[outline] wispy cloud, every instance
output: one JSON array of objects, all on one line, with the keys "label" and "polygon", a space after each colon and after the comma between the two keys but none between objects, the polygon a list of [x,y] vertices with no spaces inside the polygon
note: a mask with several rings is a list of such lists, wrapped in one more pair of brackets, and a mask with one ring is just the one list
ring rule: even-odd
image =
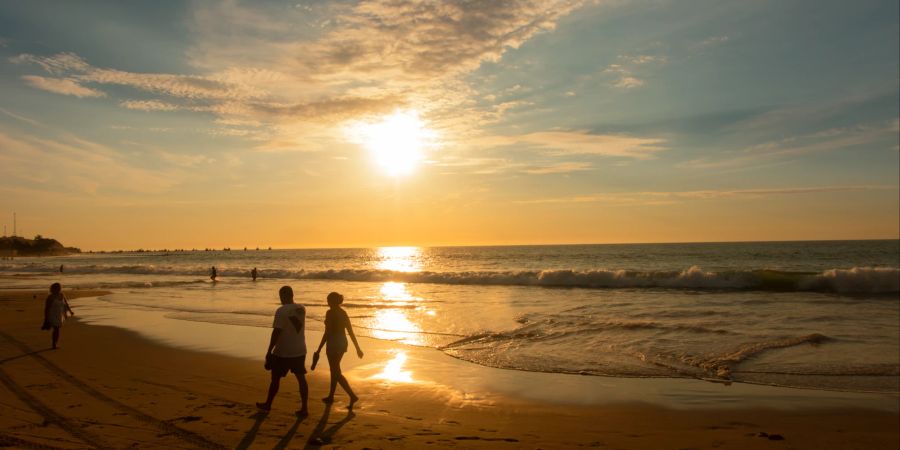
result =
[{"label": "wispy cloud", "polygon": [[50,78],[32,75],[26,75],[21,77],[28,85],[38,89],[63,95],[68,95],[81,98],[88,97],[103,97],[106,95],[104,92],[81,85],[77,80],[69,78]]},{"label": "wispy cloud", "polygon": [[705,48],[723,44],[729,41],[730,37],[727,35],[716,35],[714,36],[710,36],[697,43],[697,47]]},{"label": "wispy cloud", "polygon": [[810,154],[843,150],[875,142],[890,136],[896,136],[900,130],[897,119],[888,123],[844,128],[834,128],[808,134],[770,141],[748,147],[738,151],[726,153],[719,155],[695,159],[678,165],[684,167],[705,169],[714,168],[741,167],[768,161],[782,160]]},{"label": "wispy cloud", "polygon": [[480,144],[497,147],[515,145],[537,148],[550,154],[560,155],[571,154],[579,154],[641,159],[648,159],[658,152],[665,150],[664,139],[631,136],[627,135],[593,134],[583,131],[547,131],[508,136],[495,136],[483,138],[478,141]]},{"label": "wispy cloud", "polygon": [[524,173],[537,175],[569,173],[574,172],[589,170],[592,168],[592,164],[584,162],[565,162],[541,167],[531,167],[523,170]]},{"label": "wispy cloud", "polygon": [[296,148],[313,137],[297,134],[301,122],[316,122],[332,127],[333,137],[344,121],[384,114],[399,108],[416,108],[436,128],[455,136],[471,134],[479,127],[497,120],[506,112],[526,104],[516,99],[485,107],[470,100],[477,94],[462,78],[487,61],[498,61],[504,53],[555,27],[557,21],[582,5],[583,0],[508,0],[500,2],[399,2],[392,0],[376,0],[352,4],[334,3],[312,4],[291,9],[242,6],[239,2],[197,3],[192,13],[193,47],[188,51],[189,63],[200,70],[189,75],[166,73],[140,73],[95,66],[74,53],[61,53],[50,56],[23,54],[10,59],[15,63],[36,65],[58,79],[69,80],[65,90],[58,81],[52,88],[47,81],[37,87],[68,95],[97,96],[100,91],[87,86],[120,85],[148,93],[157,98],[140,100],[121,99],[118,104],[125,108],[159,112],[180,110],[211,114],[218,120],[244,122],[257,130],[247,134],[263,141],[257,149]]},{"label": "wispy cloud", "polygon": [[120,102],[120,106],[130,109],[149,111],[173,111],[179,109],[179,106],[171,103],[168,103],[157,100],[129,100]]},{"label": "wispy cloud", "polygon": [[0,112],[8,116],[18,120],[29,124],[35,126],[41,126],[42,124],[35,120],[16,113],[0,107]]},{"label": "wispy cloud", "polygon": [[898,185],[848,185],[844,186],[827,186],[747,189],[729,190],[660,191],[647,191],[591,194],[575,196],[520,200],[515,203],[528,204],[557,203],[602,203],[626,205],[659,205],[698,200],[709,200],[727,198],[762,198],[774,196],[799,195],[822,193],[897,190]]},{"label": "wispy cloud", "polygon": [[644,66],[653,65],[660,65],[666,63],[666,58],[658,55],[621,55],[617,57],[617,62],[606,67],[601,73],[611,78],[610,84],[614,87],[627,90],[637,88],[643,86],[646,82],[636,73],[644,71]]},{"label": "wispy cloud", "polygon": [[[136,193],[155,193],[165,191],[178,183],[180,178],[174,173],[141,168],[128,162],[118,150],[69,134],[65,134],[57,138],[15,135],[0,131],[0,173],[3,178],[27,183],[45,191],[69,194],[69,193],[96,194],[122,191]],[[52,165],[48,167],[48,161],[53,161]]]}]

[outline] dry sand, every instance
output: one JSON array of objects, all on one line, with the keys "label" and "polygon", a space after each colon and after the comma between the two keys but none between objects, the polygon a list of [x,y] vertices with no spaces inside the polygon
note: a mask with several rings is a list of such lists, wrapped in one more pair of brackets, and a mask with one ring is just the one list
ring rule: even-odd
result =
[{"label": "dry sand", "polygon": [[[70,319],[63,328],[58,351],[49,350],[50,334],[39,330],[44,292],[0,291],[0,446],[25,448],[569,448],[703,449],[707,448],[788,449],[896,449],[900,445],[898,413],[863,409],[706,409],[678,410],[643,404],[577,406],[504,398],[487,403],[463,401],[423,385],[352,381],[362,400],[353,413],[346,411],[346,397],[341,394],[330,409],[319,401],[327,389],[327,369],[310,374],[310,416],[300,421],[293,414],[300,400],[294,379],[287,377],[269,415],[258,414],[253,404],[263,399],[269,376],[257,362],[214,354],[169,348],[116,328],[86,325]],[[99,292],[67,291],[68,297],[95,296]]]}]

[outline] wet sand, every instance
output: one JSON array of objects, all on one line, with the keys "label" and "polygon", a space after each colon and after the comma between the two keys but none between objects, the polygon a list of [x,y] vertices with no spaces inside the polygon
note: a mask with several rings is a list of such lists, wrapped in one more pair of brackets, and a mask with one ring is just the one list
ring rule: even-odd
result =
[{"label": "wet sand", "polygon": [[[263,399],[269,378],[258,361],[169,347],[121,329],[69,321],[63,326],[59,350],[49,350],[50,334],[39,330],[45,292],[0,291],[0,445],[24,448],[594,448],[681,448],[814,449],[899,448],[898,412],[882,408],[838,407],[826,402],[820,409],[807,403],[801,408],[762,407],[741,390],[727,399],[730,407],[681,409],[637,401],[584,404],[535,400],[541,396],[501,394],[470,397],[432,383],[392,383],[350,375],[350,380],[362,400],[351,414],[346,408],[346,398],[341,391],[330,409],[319,400],[327,390],[327,369],[310,373],[310,416],[299,421],[293,414],[300,400],[293,378],[287,377],[269,415],[258,414],[253,404]],[[523,387],[551,394],[573,375],[546,375],[551,384]],[[498,370],[473,367],[467,377],[490,376]],[[95,291],[66,291],[69,297],[100,295]],[[640,400],[640,392],[629,398]]]}]

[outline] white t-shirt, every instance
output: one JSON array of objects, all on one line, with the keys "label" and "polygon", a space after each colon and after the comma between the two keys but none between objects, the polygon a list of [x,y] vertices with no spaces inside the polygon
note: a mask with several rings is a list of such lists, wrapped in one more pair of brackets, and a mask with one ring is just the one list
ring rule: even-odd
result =
[{"label": "white t-shirt", "polygon": [[279,328],[281,332],[272,353],[277,356],[287,358],[303,356],[306,354],[305,329],[305,306],[298,304],[284,304],[276,310],[273,324],[273,328]]}]

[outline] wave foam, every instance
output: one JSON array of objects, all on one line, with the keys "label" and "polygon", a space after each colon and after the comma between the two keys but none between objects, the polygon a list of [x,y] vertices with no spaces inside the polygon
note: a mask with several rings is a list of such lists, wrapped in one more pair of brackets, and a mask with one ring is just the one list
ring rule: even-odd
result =
[{"label": "wave foam", "polygon": [[[846,293],[900,293],[900,268],[884,267],[856,267],[849,269],[829,269],[820,273],[779,271],[763,269],[753,270],[707,271],[695,265],[680,271],[641,271],[618,269],[513,271],[409,272],[369,269],[289,270],[261,270],[261,275],[266,278],[352,281],[371,282],[399,282],[459,285],[487,285],[588,288],[648,288],[792,291],[812,291]],[[207,268],[170,267],[151,265],[88,265],[84,266],[67,266],[66,273],[87,274],[130,274],[196,276],[207,277]],[[0,271],[15,272],[47,272],[48,268],[42,265],[0,265]],[[219,272],[220,277],[248,277],[246,270],[222,268]]]}]

